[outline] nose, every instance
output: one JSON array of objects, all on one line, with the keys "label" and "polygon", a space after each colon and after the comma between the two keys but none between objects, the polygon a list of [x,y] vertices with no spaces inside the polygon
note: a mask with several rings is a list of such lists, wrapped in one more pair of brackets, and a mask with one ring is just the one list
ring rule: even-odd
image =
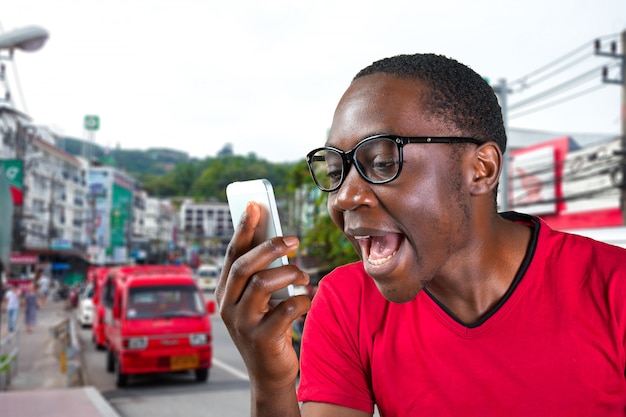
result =
[{"label": "nose", "polygon": [[332,209],[339,211],[349,211],[354,210],[361,206],[372,206],[376,204],[376,197],[371,188],[371,185],[363,179],[354,165],[350,165],[350,168],[346,174],[343,182],[339,189],[329,195],[329,203]]}]

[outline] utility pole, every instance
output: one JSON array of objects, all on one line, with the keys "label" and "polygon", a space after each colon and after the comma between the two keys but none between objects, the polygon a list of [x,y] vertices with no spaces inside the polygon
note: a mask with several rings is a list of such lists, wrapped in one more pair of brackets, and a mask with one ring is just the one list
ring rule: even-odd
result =
[{"label": "utility pole", "polygon": [[55,209],[54,211],[56,181],[55,183],[54,173],[49,177],[50,183],[49,203],[48,224],[47,245],[47,249],[51,249],[52,245],[53,238],[56,234],[54,225],[54,221]]},{"label": "utility pole", "polygon": [[[510,211],[509,196],[509,156],[507,152],[503,156],[503,163],[502,172],[500,178],[499,189],[499,193],[503,198],[501,199],[502,203],[500,210],[502,212]],[[492,86],[494,93],[498,96],[501,108],[502,117],[505,130],[508,136],[508,93],[510,92],[508,88],[506,79],[502,78],[497,86]]]},{"label": "utility pole", "polygon": [[626,29],[621,34],[621,53],[617,53],[617,47],[616,42],[611,42],[609,51],[603,51],[601,42],[598,38],[594,43],[596,55],[613,58],[621,60],[621,71],[620,78],[609,78],[608,73],[608,68],[604,67],[602,71],[602,82],[616,84],[622,86],[621,103],[621,149],[619,152],[622,157],[622,178],[620,186],[621,192],[621,207],[623,224],[626,224],[626,61]]},{"label": "utility pole", "polygon": [[26,150],[26,133],[21,121],[17,120],[15,134],[15,159],[21,162],[20,171],[21,169],[22,183],[22,203],[14,205],[13,230],[13,251],[17,252],[21,252],[24,250],[26,242],[26,231],[24,228],[24,209],[26,188],[24,183],[25,181],[25,177],[24,172],[25,166],[24,162]]}]

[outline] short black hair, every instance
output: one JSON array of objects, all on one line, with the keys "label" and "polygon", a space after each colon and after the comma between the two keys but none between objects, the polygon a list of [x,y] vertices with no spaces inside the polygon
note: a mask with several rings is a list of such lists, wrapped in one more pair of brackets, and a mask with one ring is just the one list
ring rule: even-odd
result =
[{"label": "short black hair", "polygon": [[409,55],[403,54],[379,60],[359,72],[354,79],[377,73],[383,73],[403,78],[418,80],[425,84],[430,90],[420,103],[435,117],[440,117],[453,124],[462,131],[464,136],[470,136],[482,141],[495,141],[502,152],[506,150],[507,139],[500,106],[493,90],[481,76],[467,66],[455,60],[442,55],[430,54],[417,54]]}]

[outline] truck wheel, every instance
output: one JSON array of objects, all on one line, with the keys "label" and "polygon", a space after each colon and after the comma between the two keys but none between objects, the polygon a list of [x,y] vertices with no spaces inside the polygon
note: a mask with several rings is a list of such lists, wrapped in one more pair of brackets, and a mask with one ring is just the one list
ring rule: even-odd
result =
[{"label": "truck wheel", "polygon": [[115,366],[116,382],[116,386],[120,387],[124,387],[127,385],[128,381],[128,375],[123,373],[121,369],[121,362],[119,358],[115,358]]},{"label": "truck wheel", "polygon": [[195,370],[195,378],[197,382],[206,382],[208,378],[209,370],[208,368],[201,368]]},{"label": "truck wheel", "polygon": [[114,355],[111,349],[107,347],[106,358],[106,368],[107,372],[112,373],[114,372],[115,366],[115,360]]}]

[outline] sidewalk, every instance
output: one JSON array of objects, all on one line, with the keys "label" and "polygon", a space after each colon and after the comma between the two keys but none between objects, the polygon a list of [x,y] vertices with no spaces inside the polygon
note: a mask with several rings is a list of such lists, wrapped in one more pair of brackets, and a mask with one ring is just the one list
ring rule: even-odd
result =
[{"label": "sidewalk", "polygon": [[[74,365],[68,359],[65,374],[61,369],[61,348],[54,336],[54,329],[59,327],[67,318],[71,319],[72,312],[65,309],[65,303],[49,300],[38,312],[36,326],[32,333],[26,332],[22,315],[19,319],[19,354],[17,374],[12,379],[7,391],[0,391],[0,415],[9,417],[62,417],[119,417],[112,407],[108,404],[95,388],[82,386],[81,379],[76,373],[80,373],[80,364]],[[3,313],[0,334],[4,337],[7,333],[6,317]],[[75,361],[79,361],[81,352],[77,352]]]}]

